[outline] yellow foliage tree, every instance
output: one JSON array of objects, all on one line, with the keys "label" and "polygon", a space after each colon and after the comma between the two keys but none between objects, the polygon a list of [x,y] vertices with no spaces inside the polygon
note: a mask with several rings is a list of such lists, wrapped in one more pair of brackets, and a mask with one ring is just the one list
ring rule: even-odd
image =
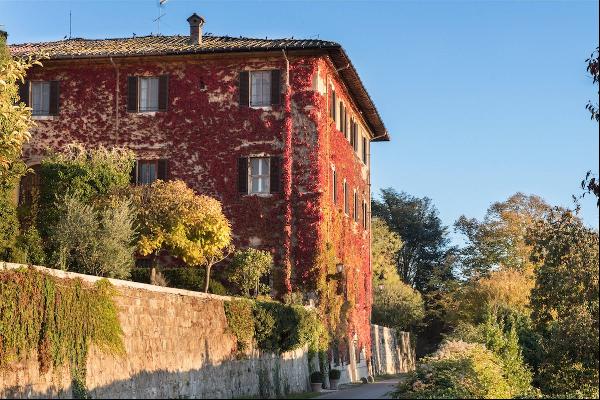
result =
[{"label": "yellow foliage tree", "polygon": [[206,270],[205,292],[208,291],[211,267],[228,256],[232,250],[231,243],[232,237],[230,224],[223,212],[219,201],[208,196],[198,195],[182,181],[162,181],[158,180],[151,185],[137,188],[136,202],[138,206],[138,218],[140,234],[138,245],[138,250],[141,255],[157,254],[164,250],[177,257],[190,266],[204,266]]}]

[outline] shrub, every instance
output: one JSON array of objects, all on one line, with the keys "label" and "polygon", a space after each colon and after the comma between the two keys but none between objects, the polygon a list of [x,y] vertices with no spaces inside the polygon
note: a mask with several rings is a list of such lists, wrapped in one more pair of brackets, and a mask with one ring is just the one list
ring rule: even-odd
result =
[{"label": "shrub", "polygon": [[96,210],[93,206],[85,204],[72,195],[66,195],[56,203],[57,214],[61,218],[53,228],[49,239],[53,249],[53,264],[58,268],[82,273],[115,278],[127,278],[134,263],[132,240],[134,236],[132,212],[128,201],[115,201],[112,207]]},{"label": "shrub", "polygon": [[467,343],[460,341],[446,341],[433,356],[424,358],[407,380],[401,383],[394,394],[394,398],[485,398],[489,399],[500,398],[511,398],[510,388],[503,375],[502,362],[496,355],[481,344]]},{"label": "shrub", "polygon": [[315,371],[310,374],[310,379],[311,383],[323,383],[324,378],[322,373],[319,371]]},{"label": "shrub", "polygon": [[65,147],[62,152],[52,154],[41,162],[39,171],[40,177],[40,212],[38,220],[38,226],[43,237],[47,237],[50,231],[58,221],[59,217],[58,211],[55,207],[55,202],[67,193],[86,204],[90,204],[99,198],[106,197],[112,192],[128,188],[130,181],[130,173],[133,167],[135,156],[133,152],[120,148],[106,149],[102,147],[93,150],[87,149],[80,145],[72,144]]},{"label": "shrub", "polygon": [[16,244],[18,233],[19,222],[17,216],[17,212],[15,207],[8,194],[0,190],[0,260],[10,261],[14,260],[14,253],[16,249]]},{"label": "shrub", "polygon": [[339,380],[341,376],[341,371],[338,369],[331,369],[329,372],[329,378],[333,380]]},{"label": "shrub", "polygon": [[[174,288],[196,291],[202,291],[205,281],[205,272],[203,269],[189,268],[166,268],[158,270],[168,282],[168,286]],[[131,280],[136,282],[145,283],[151,283],[151,268],[133,268],[131,271]],[[227,290],[222,283],[215,279],[211,279],[209,289],[210,293],[224,296],[229,294]]]},{"label": "shrub", "polygon": [[374,287],[374,292],[372,317],[373,323],[394,328],[398,330],[410,330],[416,326],[425,316],[424,302],[420,293],[399,280],[382,283],[383,288]]},{"label": "shrub", "polygon": [[268,288],[261,288],[260,281],[262,277],[269,273],[273,265],[273,258],[271,253],[252,248],[248,248],[243,250],[239,250],[234,253],[231,263],[231,272],[228,279],[237,286],[243,296],[249,297],[252,290],[255,296],[264,293],[268,293]]}]

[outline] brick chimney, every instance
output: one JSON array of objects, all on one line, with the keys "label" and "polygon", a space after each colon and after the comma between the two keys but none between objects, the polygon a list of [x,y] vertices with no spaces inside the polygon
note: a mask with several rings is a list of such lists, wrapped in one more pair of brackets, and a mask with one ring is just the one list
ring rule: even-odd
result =
[{"label": "brick chimney", "polygon": [[195,45],[202,45],[202,27],[205,22],[204,18],[195,13],[190,16],[187,20],[190,26],[190,44]]}]

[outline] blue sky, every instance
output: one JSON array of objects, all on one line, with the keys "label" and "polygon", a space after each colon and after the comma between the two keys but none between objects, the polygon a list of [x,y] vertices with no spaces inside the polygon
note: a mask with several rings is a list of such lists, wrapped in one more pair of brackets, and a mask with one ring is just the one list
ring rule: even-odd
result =
[{"label": "blue sky", "polygon": [[[588,169],[598,173],[598,125],[590,120],[584,105],[597,94],[585,70],[585,60],[598,44],[598,1],[307,1],[253,2],[168,0],[161,26],[161,34],[188,34],[187,18],[193,11],[206,17],[205,32],[235,36],[322,38],[340,42],[351,57],[380,112],[392,137],[392,142],[373,144],[372,170],[373,192],[388,185],[415,195],[432,197],[445,224],[450,225],[462,214],[480,218],[492,202],[505,199],[517,191],[538,194],[552,204],[572,206],[571,195],[580,193],[579,183]],[[9,43],[62,39],[68,32],[71,9],[73,37],[102,38],[148,34],[156,31],[157,1],[0,1],[0,22],[9,33]],[[582,215],[588,225],[598,228],[598,210],[593,199],[582,201]]]}]

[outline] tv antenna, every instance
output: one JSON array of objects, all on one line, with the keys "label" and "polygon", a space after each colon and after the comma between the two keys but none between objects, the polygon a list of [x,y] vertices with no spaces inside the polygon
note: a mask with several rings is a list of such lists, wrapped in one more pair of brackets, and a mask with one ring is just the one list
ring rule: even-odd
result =
[{"label": "tv antenna", "polygon": [[160,35],[160,19],[166,15],[167,14],[163,12],[164,10],[164,4],[169,0],[158,0],[158,14],[157,18],[152,21],[157,23],[157,35]]}]

